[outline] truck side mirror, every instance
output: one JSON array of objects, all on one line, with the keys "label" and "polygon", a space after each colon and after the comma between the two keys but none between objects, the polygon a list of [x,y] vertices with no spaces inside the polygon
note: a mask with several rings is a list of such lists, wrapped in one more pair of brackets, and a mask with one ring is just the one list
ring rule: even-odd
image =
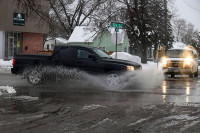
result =
[{"label": "truck side mirror", "polygon": [[197,55],[195,54],[194,53],[193,58],[197,58]]},{"label": "truck side mirror", "polygon": [[88,58],[95,59],[96,59],[96,56],[92,54],[91,53],[88,57]]}]

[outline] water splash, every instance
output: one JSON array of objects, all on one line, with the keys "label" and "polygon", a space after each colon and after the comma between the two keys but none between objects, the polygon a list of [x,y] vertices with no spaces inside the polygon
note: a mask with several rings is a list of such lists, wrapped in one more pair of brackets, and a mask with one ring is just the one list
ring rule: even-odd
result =
[{"label": "water splash", "polygon": [[111,90],[132,89],[145,89],[152,88],[156,86],[161,85],[164,78],[163,74],[160,68],[160,67],[140,71],[128,72],[124,73],[120,75],[119,76],[120,81],[118,85],[113,87],[108,85],[106,80],[108,75],[106,74],[90,74],[80,70],[72,68],[73,69],[67,69],[64,67],[60,66],[54,67],[49,66],[45,67],[40,66],[30,69],[28,69],[24,72],[22,76],[26,79],[30,71],[31,70],[35,70],[40,71],[44,76],[45,74],[44,80],[48,83],[53,83],[60,86],[79,88],[85,88],[102,89]]}]

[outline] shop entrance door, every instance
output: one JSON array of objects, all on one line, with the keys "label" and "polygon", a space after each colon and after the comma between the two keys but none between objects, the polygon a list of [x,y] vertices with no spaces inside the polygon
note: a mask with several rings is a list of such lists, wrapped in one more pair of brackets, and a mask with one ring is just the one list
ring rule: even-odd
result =
[{"label": "shop entrance door", "polygon": [[7,52],[8,56],[7,54],[8,59],[12,59],[15,54],[21,53],[21,42],[22,38],[20,37],[22,37],[21,33],[14,33],[10,32],[9,34],[8,32],[8,42],[7,47],[8,45],[7,49],[8,53]]},{"label": "shop entrance door", "polygon": [[14,54],[14,46],[15,48],[14,43],[14,37],[8,37],[8,57],[9,59],[13,58]]}]

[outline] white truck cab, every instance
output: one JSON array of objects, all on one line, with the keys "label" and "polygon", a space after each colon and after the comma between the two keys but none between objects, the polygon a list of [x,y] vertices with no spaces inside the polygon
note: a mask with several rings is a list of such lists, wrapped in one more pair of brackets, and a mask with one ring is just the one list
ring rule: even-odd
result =
[{"label": "white truck cab", "polygon": [[189,75],[190,78],[194,77],[192,76],[198,77],[198,53],[194,48],[190,47],[187,47],[183,49],[171,49],[167,51],[166,56],[167,57],[163,57],[162,61],[163,71],[165,75],[171,75],[172,78],[176,76],[174,75]]}]

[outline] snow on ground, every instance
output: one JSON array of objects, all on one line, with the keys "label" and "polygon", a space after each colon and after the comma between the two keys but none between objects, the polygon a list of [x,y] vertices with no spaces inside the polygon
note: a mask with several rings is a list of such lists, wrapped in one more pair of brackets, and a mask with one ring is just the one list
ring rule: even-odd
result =
[{"label": "snow on ground", "polygon": [[105,108],[105,106],[92,104],[93,105],[88,105],[83,107],[83,110],[93,110],[101,107],[104,108]]},{"label": "snow on ground", "polygon": [[4,61],[3,59],[0,59],[0,72],[3,73],[1,72],[6,73],[4,72],[9,73],[11,72],[12,64],[12,60],[8,61]]},{"label": "snow on ground", "polygon": [[[141,58],[138,56],[132,55],[128,53],[124,52],[117,52],[117,59],[127,60],[130,61],[135,62],[139,64],[141,64]],[[115,58],[116,52],[115,52],[109,56],[113,57],[111,58]]]},{"label": "snow on ground", "polygon": [[11,69],[12,65],[12,60],[8,61],[4,61],[3,59],[0,59],[0,67],[10,67]]},{"label": "snow on ground", "polygon": [[40,99],[38,97],[24,96],[14,96],[16,97],[12,97],[12,99],[19,100],[25,100],[26,102],[30,101],[28,102],[32,101],[36,101]]},{"label": "snow on ground", "polygon": [[160,66],[161,64],[156,63],[148,61],[147,64],[141,64],[142,66],[142,70],[154,69],[158,67],[160,70],[161,67]]},{"label": "snow on ground", "polygon": [[12,94],[16,93],[15,89],[12,88],[14,87],[4,86],[0,86],[0,95],[7,94]]}]

